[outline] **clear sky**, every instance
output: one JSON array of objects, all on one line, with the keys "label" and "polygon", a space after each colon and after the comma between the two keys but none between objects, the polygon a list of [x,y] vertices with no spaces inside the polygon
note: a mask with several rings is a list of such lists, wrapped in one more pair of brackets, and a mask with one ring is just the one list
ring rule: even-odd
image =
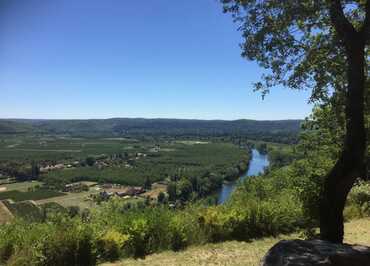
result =
[{"label": "clear sky", "polygon": [[212,119],[285,119],[304,118],[312,108],[307,103],[309,92],[277,88],[263,101],[260,94],[253,92],[252,83],[258,80],[263,70],[254,63],[241,58],[239,45],[241,41],[241,36],[229,15],[223,14],[221,4],[216,0],[147,0],[141,1],[104,0],[0,0],[0,118],[68,118],[153,117]]}]

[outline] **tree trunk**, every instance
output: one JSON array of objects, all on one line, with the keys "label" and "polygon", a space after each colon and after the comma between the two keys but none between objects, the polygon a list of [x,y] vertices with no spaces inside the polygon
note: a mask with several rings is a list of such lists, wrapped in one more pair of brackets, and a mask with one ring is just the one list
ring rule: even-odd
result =
[{"label": "tree trunk", "polygon": [[321,238],[336,243],[342,243],[344,234],[343,221],[343,212],[348,194],[357,178],[364,176],[365,172],[366,158],[365,154],[366,148],[366,136],[364,118],[365,71],[364,66],[365,62],[364,53],[364,43],[360,40],[354,40],[346,47],[348,68],[347,72],[348,82],[346,109],[346,134],[341,155],[335,165],[326,178],[322,195],[320,210],[320,228]]}]

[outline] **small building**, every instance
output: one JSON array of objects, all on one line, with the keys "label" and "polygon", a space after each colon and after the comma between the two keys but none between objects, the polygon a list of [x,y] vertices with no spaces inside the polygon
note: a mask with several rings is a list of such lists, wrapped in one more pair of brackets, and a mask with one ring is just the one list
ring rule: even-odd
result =
[{"label": "small building", "polygon": [[66,184],[63,190],[65,192],[76,192],[87,191],[89,190],[89,186],[81,182],[78,182],[74,183]]},{"label": "small building", "polygon": [[113,184],[109,184],[107,183],[100,186],[105,189],[109,189],[113,188]]},{"label": "small building", "polygon": [[116,192],[116,195],[120,197],[126,197],[127,195],[128,194],[124,191],[120,191]]},{"label": "small building", "polygon": [[144,189],[141,187],[131,187],[127,190],[126,194],[127,192],[127,195],[131,196],[135,196],[145,193],[145,189]]},{"label": "small building", "polygon": [[141,187],[127,187],[127,188],[119,190],[118,189],[113,191],[117,196],[122,197],[132,197],[145,193],[145,190]]}]

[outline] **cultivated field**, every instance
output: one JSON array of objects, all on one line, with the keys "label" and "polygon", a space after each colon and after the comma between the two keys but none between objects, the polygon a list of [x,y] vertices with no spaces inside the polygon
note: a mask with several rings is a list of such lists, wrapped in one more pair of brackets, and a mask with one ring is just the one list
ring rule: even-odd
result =
[{"label": "cultivated field", "polygon": [[40,189],[38,190],[23,192],[15,190],[8,191],[4,192],[0,192],[0,200],[10,199],[16,202],[29,200],[33,200],[35,201],[48,198],[62,196],[66,194],[61,192],[45,189]]},{"label": "cultivated field", "polygon": [[98,191],[92,189],[92,190],[86,192],[72,193],[66,193],[65,195],[57,197],[53,197],[36,201],[37,204],[39,205],[52,202],[58,203],[60,205],[64,207],[78,206],[82,209],[87,208],[92,208],[96,206],[96,204],[90,199],[90,195],[99,193],[98,192]]},{"label": "cultivated field", "polygon": [[42,186],[43,183],[42,182],[34,181],[28,181],[24,182],[19,182],[8,184],[0,185],[0,192],[2,187],[6,189],[3,191],[9,191],[16,190],[22,192],[26,192],[36,187],[37,186]]},{"label": "cultivated field", "polygon": [[[128,151],[129,160],[117,160],[105,159],[91,167],[79,167],[68,169],[52,171],[42,176],[44,181],[52,180],[56,183],[61,182],[72,182],[74,179],[94,181],[102,183],[114,183],[133,186],[142,186],[147,178],[152,182],[160,181],[177,174],[181,171],[181,174],[188,176],[202,176],[208,172],[210,172],[220,175],[228,175],[231,168],[235,168],[241,160],[247,161],[248,155],[246,151],[234,145],[226,143],[211,143],[199,145],[193,144],[194,145],[174,143],[161,143],[160,148],[154,149],[155,143],[149,143],[136,144],[132,149]],[[91,155],[103,154],[103,150],[98,151],[100,152]],[[142,154],[143,156],[137,158],[134,154]]]},{"label": "cultivated field", "polygon": [[128,140],[120,138],[98,139],[62,137],[60,136],[45,136],[41,137],[35,136],[2,136],[0,139],[0,160],[31,160],[29,159],[38,160],[63,160],[67,158],[84,158],[90,155],[120,153],[131,147],[135,140]]}]

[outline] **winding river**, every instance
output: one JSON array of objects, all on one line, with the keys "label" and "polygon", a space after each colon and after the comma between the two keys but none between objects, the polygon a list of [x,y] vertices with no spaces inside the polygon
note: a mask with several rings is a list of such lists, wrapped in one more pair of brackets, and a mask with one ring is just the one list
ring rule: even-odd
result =
[{"label": "winding river", "polygon": [[241,176],[239,178],[237,181],[223,184],[223,186],[219,194],[218,199],[218,204],[222,204],[227,201],[231,194],[235,189],[239,181],[241,181],[250,176],[254,176],[264,172],[265,167],[269,166],[269,163],[268,156],[260,153],[256,149],[252,149],[252,157],[250,163],[249,168],[247,172]]}]

